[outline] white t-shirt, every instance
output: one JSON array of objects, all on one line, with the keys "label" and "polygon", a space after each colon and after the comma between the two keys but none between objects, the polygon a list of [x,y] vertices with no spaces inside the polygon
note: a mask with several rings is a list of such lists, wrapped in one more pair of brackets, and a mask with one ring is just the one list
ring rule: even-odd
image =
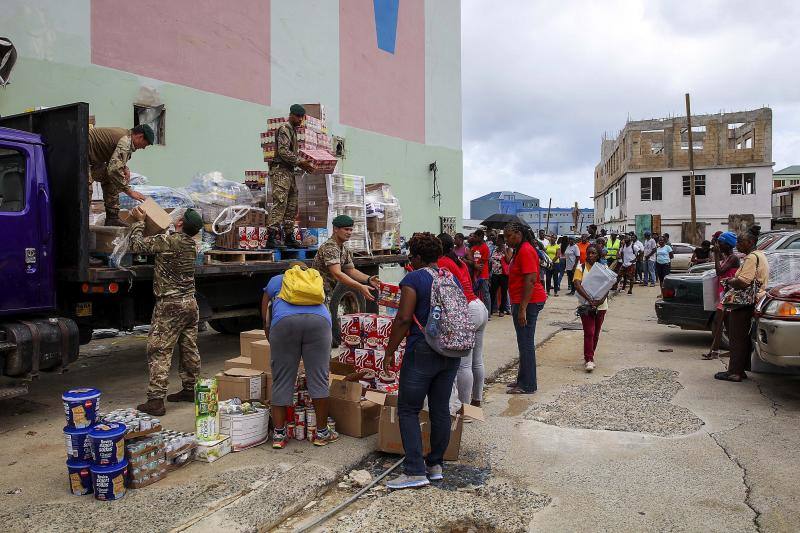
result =
[{"label": "white t-shirt", "polygon": [[635,262],[636,252],[634,246],[629,245],[627,246],[623,246],[620,250],[620,254],[622,255],[623,265],[626,267],[631,265]]},{"label": "white t-shirt", "polygon": [[[652,238],[651,238],[645,242],[644,247],[644,256],[647,257],[653,250],[657,249],[657,245],[656,241]],[[653,253],[648,260],[654,262],[656,261],[656,255],[657,254]]]},{"label": "white t-shirt", "polygon": [[637,240],[637,241],[633,243],[634,252],[637,254],[640,252],[644,251],[644,246],[641,242]]}]

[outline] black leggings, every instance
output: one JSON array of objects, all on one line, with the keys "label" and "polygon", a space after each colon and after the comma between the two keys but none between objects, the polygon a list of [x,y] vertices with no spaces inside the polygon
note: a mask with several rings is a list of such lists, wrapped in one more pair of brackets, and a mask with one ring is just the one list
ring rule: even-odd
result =
[{"label": "black leggings", "polygon": [[669,263],[664,264],[656,263],[655,268],[656,266],[656,275],[659,281],[659,282],[663,282],[665,277],[670,274],[671,264]]},{"label": "black leggings", "polygon": [[[490,280],[491,304],[491,308],[490,312],[497,311],[501,311],[505,312],[508,304],[507,300],[508,290],[508,284],[509,280],[508,275],[503,274],[501,275],[493,274]],[[499,289],[501,294],[499,302],[497,293]]]}]

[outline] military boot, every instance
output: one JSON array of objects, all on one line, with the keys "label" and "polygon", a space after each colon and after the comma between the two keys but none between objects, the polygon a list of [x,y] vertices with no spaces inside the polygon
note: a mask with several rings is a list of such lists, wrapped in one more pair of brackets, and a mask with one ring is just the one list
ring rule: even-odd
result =
[{"label": "military boot", "polygon": [[128,227],[128,224],[122,222],[119,218],[118,212],[114,213],[110,213],[109,211],[106,211],[106,218],[104,224],[105,226]]},{"label": "military boot", "polygon": [[149,399],[146,403],[141,404],[137,406],[137,410],[141,411],[154,416],[163,416],[166,412],[163,399]]},{"label": "military boot", "polygon": [[167,402],[194,402],[194,391],[189,389],[183,389],[179,392],[174,393],[166,396]]},{"label": "military boot", "polygon": [[294,249],[304,249],[307,247],[300,242],[296,240],[293,229],[284,229],[284,243],[286,247]]},{"label": "military boot", "polygon": [[274,227],[270,227],[266,229],[268,233],[268,238],[266,244],[266,248],[271,249],[285,249],[286,247],[283,243],[278,240],[281,234],[280,230]]}]

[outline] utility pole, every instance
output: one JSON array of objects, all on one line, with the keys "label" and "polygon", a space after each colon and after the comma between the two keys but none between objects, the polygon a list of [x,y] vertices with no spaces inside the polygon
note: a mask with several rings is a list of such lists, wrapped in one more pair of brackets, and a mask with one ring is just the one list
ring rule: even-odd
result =
[{"label": "utility pole", "polygon": [[549,201],[546,219],[546,233],[550,234],[549,233],[549,229],[550,215],[552,202],[552,198],[550,198]]},{"label": "utility pole", "polygon": [[695,182],[693,155],[693,147],[690,104],[690,96],[688,92],[685,94],[686,106],[688,144],[688,156],[690,184],[690,215],[691,219],[689,228],[690,232],[689,242],[694,245],[698,245],[697,238],[697,224],[696,205]]}]

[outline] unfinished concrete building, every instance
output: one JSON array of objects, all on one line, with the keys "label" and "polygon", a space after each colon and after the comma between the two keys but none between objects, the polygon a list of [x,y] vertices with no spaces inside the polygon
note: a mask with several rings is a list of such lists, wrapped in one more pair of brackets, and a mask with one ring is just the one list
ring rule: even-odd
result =
[{"label": "unfinished concrete building", "polygon": [[[669,118],[628,122],[616,139],[602,139],[600,163],[596,166],[594,179],[595,223],[606,230],[635,231],[640,235],[646,230],[669,233],[672,241],[691,242],[688,232],[690,217],[689,143],[686,117]],[[692,140],[695,174],[695,192],[699,239],[708,238],[718,230],[737,229],[756,222],[766,229],[770,227],[772,178],[772,111],[768,107],[749,111],[692,116]]]}]

